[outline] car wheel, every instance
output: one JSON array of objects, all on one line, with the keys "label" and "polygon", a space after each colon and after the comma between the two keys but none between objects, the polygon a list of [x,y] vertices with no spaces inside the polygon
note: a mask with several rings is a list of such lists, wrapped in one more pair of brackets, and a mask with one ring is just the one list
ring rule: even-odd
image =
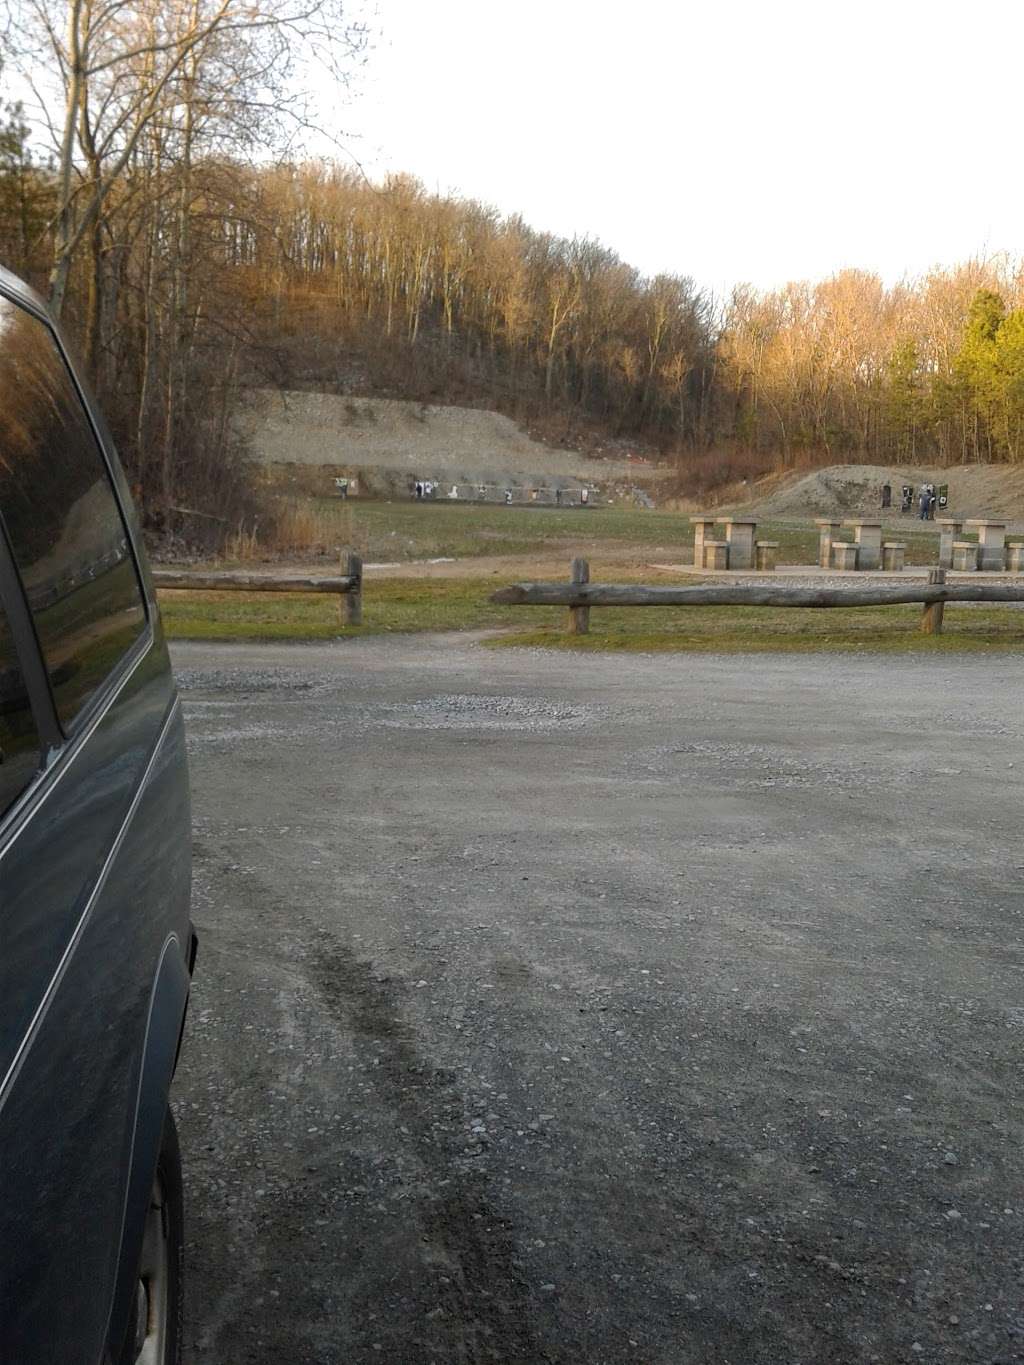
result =
[{"label": "car wheel", "polygon": [[161,1147],[145,1226],[136,1293],[135,1315],[119,1365],[180,1365],[181,1354],[183,1295],[183,1199],[179,1142],[173,1116],[169,1108],[164,1123]]}]

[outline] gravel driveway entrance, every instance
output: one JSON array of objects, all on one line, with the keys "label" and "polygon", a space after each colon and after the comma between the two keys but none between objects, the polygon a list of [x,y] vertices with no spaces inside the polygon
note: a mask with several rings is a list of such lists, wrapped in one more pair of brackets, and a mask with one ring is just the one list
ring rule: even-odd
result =
[{"label": "gravel driveway entrance", "polygon": [[325,647],[176,645],[193,758],[199,967],[177,1091],[189,1204],[187,1360],[200,1363],[655,1362],[662,1365],[895,1361],[992,1362],[1024,1359],[1021,1294],[1024,1151],[1021,1108],[1024,675],[1016,658],[592,656],[484,649],[465,637],[371,639]]}]

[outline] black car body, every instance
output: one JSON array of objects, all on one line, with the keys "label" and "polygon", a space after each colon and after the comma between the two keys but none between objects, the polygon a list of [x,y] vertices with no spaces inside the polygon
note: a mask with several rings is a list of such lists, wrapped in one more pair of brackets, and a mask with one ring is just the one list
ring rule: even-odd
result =
[{"label": "black car body", "polygon": [[146,1302],[144,1239],[152,1233],[156,1171],[174,1207],[158,1209],[156,1231],[181,1214],[168,1095],[183,1028],[196,943],[190,920],[190,806],[182,718],[139,531],[112,443],[39,299],[15,278],[0,270],[0,875],[0,1360],[14,1363],[135,1361],[157,1311],[170,1312],[157,1359],[175,1359],[180,1228],[170,1230],[169,1303]]}]

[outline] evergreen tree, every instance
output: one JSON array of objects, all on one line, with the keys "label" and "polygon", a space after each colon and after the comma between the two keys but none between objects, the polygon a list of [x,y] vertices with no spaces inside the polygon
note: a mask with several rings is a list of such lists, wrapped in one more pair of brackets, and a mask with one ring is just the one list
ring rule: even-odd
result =
[{"label": "evergreen tree", "polygon": [[898,344],[889,357],[886,392],[886,417],[897,462],[912,461],[917,457],[918,436],[923,414],[923,396],[920,383],[917,347],[913,339],[905,339]]},{"label": "evergreen tree", "polygon": [[964,386],[967,395],[968,419],[972,428],[970,438],[976,450],[983,458],[992,459],[998,451],[994,433],[999,427],[999,383],[997,377],[997,339],[1006,316],[1005,305],[1000,295],[990,290],[978,290],[972,301],[960,349],[954,364],[954,373]]},{"label": "evergreen tree", "polygon": [[1013,461],[1024,457],[1024,328],[1024,310],[1015,310],[1007,315],[995,336],[991,384],[993,417],[996,424],[995,437],[1000,453]]}]

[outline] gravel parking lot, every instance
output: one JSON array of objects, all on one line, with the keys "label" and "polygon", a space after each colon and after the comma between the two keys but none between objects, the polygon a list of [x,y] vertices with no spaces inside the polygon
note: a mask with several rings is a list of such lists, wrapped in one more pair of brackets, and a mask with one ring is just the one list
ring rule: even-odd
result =
[{"label": "gravel parking lot", "polygon": [[486,649],[470,638],[375,638],[321,646],[175,646],[193,761],[199,963],[177,1092],[189,1204],[186,1360],[212,1363],[643,1362],[653,1363],[998,1362],[1024,1360],[1021,1044],[1024,1039],[1021,849],[1024,688],[1019,660],[1004,656],[610,656]]}]

